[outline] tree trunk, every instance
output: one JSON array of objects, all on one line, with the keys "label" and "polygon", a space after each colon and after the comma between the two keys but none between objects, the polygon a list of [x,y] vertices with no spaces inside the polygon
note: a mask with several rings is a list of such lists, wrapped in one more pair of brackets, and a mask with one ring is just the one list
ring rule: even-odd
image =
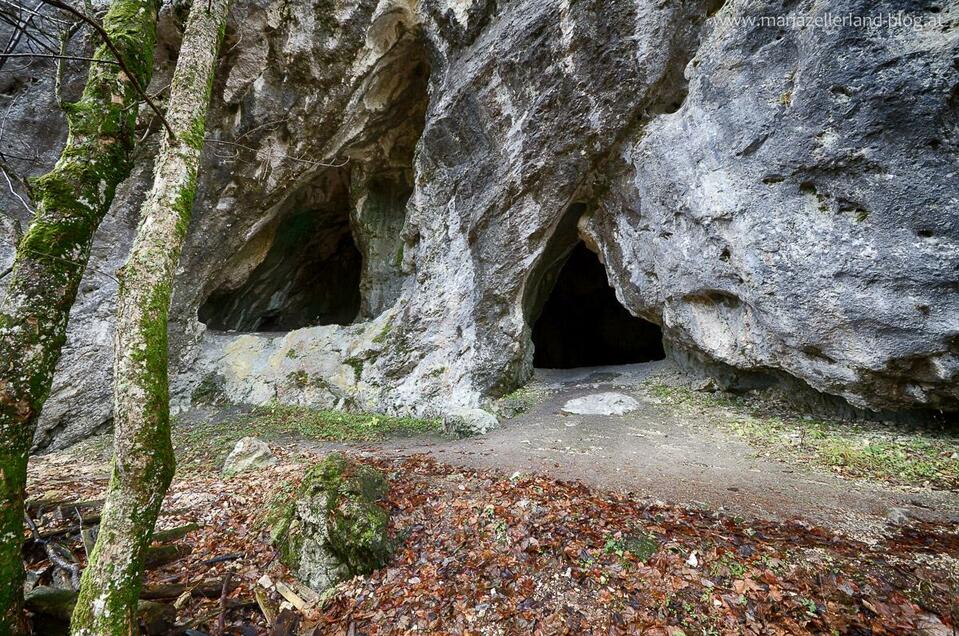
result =
[{"label": "tree trunk", "polygon": [[191,215],[213,79],[230,0],[197,0],[191,9],[172,84],[167,118],[177,138],[163,141],[156,162],[154,185],[142,208],[140,222],[129,259],[121,271],[115,340],[114,383],[114,468],[102,516],[99,538],[84,575],[70,631],[75,635],[126,635],[136,632],[135,611],[142,582],[143,562],[163,498],[175,471],[169,419],[167,321],[174,275]]},{"label": "tree trunk", "polygon": [[[27,462],[38,416],[50,390],[53,374],[65,340],[67,322],[89,254],[95,230],[111,205],[117,185],[129,175],[135,139],[135,126],[140,95],[130,77],[113,62],[115,58],[104,44],[95,52],[88,79],[81,99],[65,109],[70,134],[58,162],[50,172],[32,182],[36,214],[19,244],[6,296],[0,302],[0,636],[26,632],[22,608],[22,572],[23,509]],[[151,78],[159,1],[155,0],[114,0],[102,24],[140,86],[146,86]]]}]

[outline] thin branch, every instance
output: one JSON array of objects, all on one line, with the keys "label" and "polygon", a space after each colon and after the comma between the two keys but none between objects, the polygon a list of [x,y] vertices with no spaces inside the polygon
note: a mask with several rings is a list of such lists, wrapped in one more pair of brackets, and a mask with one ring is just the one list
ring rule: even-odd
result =
[{"label": "thin branch", "polygon": [[0,55],[0,59],[9,58],[46,58],[62,60],[72,60],[114,65],[120,66],[117,62],[110,60],[97,59],[86,57],[56,54],[32,53],[14,53],[8,54],[4,53]]},{"label": "thin branch", "polygon": [[[60,22],[66,24],[66,22],[57,18],[39,13],[38,10],[31,10],[17,3],[6,0],[0,0],[0,2],[21,12],[25,11],[26,12],[33,16],[49,20],[53,22]],[[46,2],[46,0],[41,0],[42,2]]]},{"label": "thin branch", "polygon": [[11,194],[17,199],[18,199],[23,206],[32,216],[35,212],[14,188],[10,178],[5,168],[0,165],[0,171],[5,179]]},{"label": "thin branch", "polygon": [[117,61],[122,70],[141,97],[154,111],[166,128],[171,140],[175,140],[176,136],[161,110],[150,97],[144,88],[140,84],[138,79],[128,67],[119,51],[109,35],[98,22],[81,11],[59,0],[41,0],[45,3],[72,14],[92,27],[100,36]]},{"label": "thin branch", "polygon": [[[280,153],[278,156],[271,153],[271,158],[275,157],[318,167],[339,168],[346,166],[351,161],[348,156],[342,163],[336,164],[327,163],[301,158],[287,154]],[[207,137],[204,142],[240,148],[254,152],[259,152],[256,148],[239,143],[222,140],[218,140],[213,138]]]},{"label": "thin branch", "polygon": [[[12,54],[18,45],[23,35],[31,37],[27,29],[35,16],[31,15],[24,20],[18,17],[16,20],[14,31],[11,35],[3,52],[5,54]],[[6,57],[10,55],[5,55],[0,60],[0,69],[4,65]],[[38,10],[42,5],[42,2],[36,6]],[[37,40],[43,47],[44,45]]]},{"label": "thin branch", "polygon": [[[49,540],[42,538],[39,532],[36,524],[30,515],[25,510],[24,518],[33,536],[35,542],[43,547],[50,561],[56,566],[70,573],[71,581],[74,590],[78,590],[80,586],[80,566],[75,561],[75,556],[66,548]],[[74,560],[72,563],[66,560],[62,555],[57,553],[54,544],[69,553]]]}]

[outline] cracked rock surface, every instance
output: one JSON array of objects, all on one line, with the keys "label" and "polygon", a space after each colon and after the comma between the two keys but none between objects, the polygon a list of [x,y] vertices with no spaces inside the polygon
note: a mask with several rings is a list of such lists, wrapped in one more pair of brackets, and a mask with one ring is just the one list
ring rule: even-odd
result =
[{"label": "cracked rock surface", "polygon": [[[690,364],[776,380],[792,379],[866,409],[958,409],[959,399],[959,7],[929,2],[710,0],[668,3],[651,0],[422,0],[244,0],[235,4],[218,76],[193,224],[180,267],[170,325],[175,399],[181,407],[203,396],[241,403],[280,402],[429,415],[479,408],[528,381],[534,367],[531,328],[565,259],[580,242],[598,254],[621,305],[662,328],[667,350]],[[39,447],[66,445],[109,423],[114,270],[123,262],[150,173],[151,136],[102,229],[71,322],[69,340],[37,439]],[[323,219],[304,228],[331,227],[362,256],[358,299],[338,324],[319,324],[306,301],[291,309],[282,298],[309,299],[307,265],[280,269],[283,242],[310,214]],[[38,174],[52,164],[65,134],[52,97],[49,68],[40,63],[10,72],[4,106],[9,111],[2,151],[33,159],[8,161],[21,174]],[[756,15],[879,14],[909,9],[935,25],[925,29],[745,28],[734,20]],[[257,333],[213,331],[197,318],[210,298],[225,299],[237,326],[256,324]],[[174,11],[166,10],[154,89],[167,82],[179,35]],[[0,269],[12,259],[15,222],[29,218],[21,204],[4,191]]]}]

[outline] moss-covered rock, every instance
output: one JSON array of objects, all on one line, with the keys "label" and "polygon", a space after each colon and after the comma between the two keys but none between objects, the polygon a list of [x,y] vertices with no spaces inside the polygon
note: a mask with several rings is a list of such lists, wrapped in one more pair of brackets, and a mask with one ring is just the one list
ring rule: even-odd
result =
[{"label": "moss-covered rock", "polygon": [[388,534],[389,513],[380,503],[387,493],[388,485],[384,476],[376,469],[354,462],[341,453],[334,453],[308,471],[298,488],[286,487],[274,498],[266,517],[272,540],[282,560],[299,579],[316,591],[321,592],[341,581],[353,576],[367,574],[386,565],[397,544]]}]

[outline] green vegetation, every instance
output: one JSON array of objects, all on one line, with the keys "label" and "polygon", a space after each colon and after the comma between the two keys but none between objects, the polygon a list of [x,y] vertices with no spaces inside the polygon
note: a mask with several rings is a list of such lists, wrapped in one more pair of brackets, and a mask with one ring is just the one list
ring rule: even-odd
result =
[{"label": "green vegetation", "polygon": [[344,363],[352,368],[354,372],[354,379],[357,383],[360,380],[363,372],[365,362],[362,358],[354,357],[350,357],[345,360]]},{"label": "green vegetation", "polygon": [[442,432],[442,422],[438,420],[353,413],[330,410],[317,410],[304,407],[279,405],[274,403],[221,421],[194,423],[177,422],[174,427],[173,437],[179,469],[183,470],[212,468],[217,470],[238,439],[247,436],[255,436],[267,441],[294,438],[310,440],[344,442],[370,442],[396,437],[436,434]]},{"label": "green vegetation", "polygon": [[509,418],[521,415],[531,410],[545,398],[549,391],[544,388],[527,385],[519,388],[499,399],[496,404],[498,414],[503,417]]},{"label": "green vegetation", "polygon": [[740,435],[763,455],[771,458],[813,464],[847,477],[872,479],[905,486],[959,489],[959,431],[949,431],[943,427],[902,425],[883,422],[859,422],[813,419],[776,408],[775,403],[767,399],[736,398],[721,394],[700,393],[686,388],[649,383],[646,388],[649,394],[667,403],[683,408],[700,410],[714,423]]},{"label": "green vegetation", "polygon": [[604,547],[605,554],[613,554],[617,556],[621,559],[625,559],[627,552],[644,564],[654,555],[659,551],[660,545],[655,536],[642,532],[638,533],[640,534],[630,535],[620,538],[613,536],[607,537]]},{"label": "green vegetation", "polygon": [[224,403],[224,396],[221,385],[221,379],[216,373],[210,373],[204,376],[191,395],[191,400],[193,404],[202,405],[218,405]]},{"label": "green vegetation", "polygon": [[[309,470],[296,490],[285,484],[268,507],[265,522],[270,529],[271,540],[286,565],[308,578],[311,571],[321,567],[333,571],[333,578],[343,579],[372,572],[388,562],[397,545],[388,533],[389,513],[379,502],[387,495],[388,484],[384,475],[372,467],[357,463],[338,453],[333,453]],[[303,549],[306,542],[318,542],[321,550],[328,552],[337,566],[330,568],[329,559],[317,559],[313,549],[308,551],[315,563],[306,562]],[[304,519],[297,513],[302,505],[310,511]]]}]

